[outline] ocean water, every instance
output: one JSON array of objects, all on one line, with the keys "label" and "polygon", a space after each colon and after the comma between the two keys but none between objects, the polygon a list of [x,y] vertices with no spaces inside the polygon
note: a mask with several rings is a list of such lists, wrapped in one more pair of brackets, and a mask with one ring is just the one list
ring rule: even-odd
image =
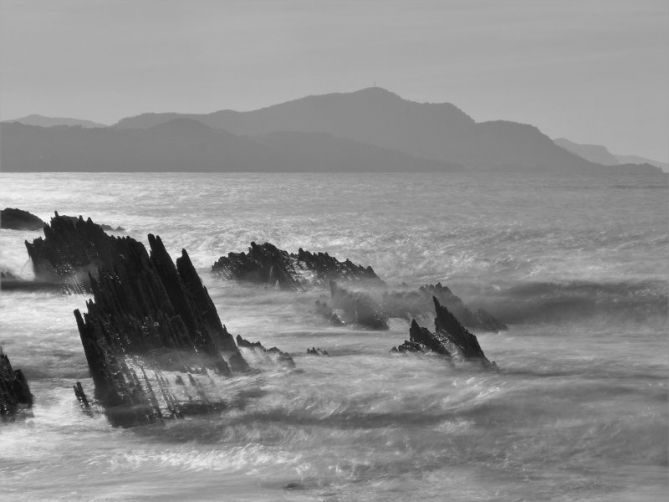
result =
[{"label": "ocean water", "polygon": [[[76,379],[92,389],[72,310],[84,307],[85,295],[0,292],[0,344],[28,378],[36,401],[31,417],[0,425],[0,500],[107,500],[542,501],[662,501],[669,491],[669,441],[667,295],[669,264],[668,190],[666,177],[557,177],[508,174],[269,175],[265,174],[0,174],[0,206],[24,208],[47,220],[54,210],[125,228],[125,233],[145,242],[147,233],[159,234],[173,255],[186,247],[230,332],[293,353],[297,371],[261,364],[262,373],[228,380],[231,407],[221,413],[129,429],[112,428],[103,416],[88,416],[80,411],[71,388]],[[390,354],[389,349],[408,338],[408,322],[393,319],[388,333],[330,327],[311,310],[320,291],[293,294],[221,280],[210,273],[211,264],[221,255],[246,249],[250,241],[269,241],[289,251],[301,247],[370,265],[391,285],[443,282],[470,304],[483,306],[509,322],[508,332],[477,334],[482,348],[500,367],[499,374],[450,367],[437,357]],[[0,230],[0,266],[28,279],[32,273],[23,242],[41,233]],[[305,350],[313,345],[327,349],[331,357],[307,357]]]}]

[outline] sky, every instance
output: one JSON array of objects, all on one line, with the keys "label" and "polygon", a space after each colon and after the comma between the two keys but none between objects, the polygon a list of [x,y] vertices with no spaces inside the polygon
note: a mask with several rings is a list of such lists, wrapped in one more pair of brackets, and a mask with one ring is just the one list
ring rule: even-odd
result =
[{"label": "sky", "polygon": [[0,0],[0,119],[5,120],[34,113],[88,119],[111,124],[126,116],[158,111],[207,112],[223,109],[250,110],[308,95],[352,91],[377,84],[415,102],[451,102],[478,121],[502,119],[534,124],[551,137],[566,137],[576,142],[606,145],[614,153],[640,155],[669,162],[669,0],[345,0],[333,1],[319,0]]}]

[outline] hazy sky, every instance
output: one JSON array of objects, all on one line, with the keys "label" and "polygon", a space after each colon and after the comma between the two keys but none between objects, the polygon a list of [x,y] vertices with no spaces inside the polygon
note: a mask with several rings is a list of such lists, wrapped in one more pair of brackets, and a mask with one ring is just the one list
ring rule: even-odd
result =
[{"label": "hazy sky", "polygon": [[114,122],[122,117],[148,111],[178,111],[207,112],[225,108],[248,110],[311,94],[355,90],[376,84],[415,101],[453,102],[478,121],[501,118],[535,124],[551,137],[565,136],[575,141],[605,144],[615,153],[633,153],[669,161],[669,0],[493,0],[391,1],[167,0],[0,0],[0,117],[5,120],[33,113]]}]

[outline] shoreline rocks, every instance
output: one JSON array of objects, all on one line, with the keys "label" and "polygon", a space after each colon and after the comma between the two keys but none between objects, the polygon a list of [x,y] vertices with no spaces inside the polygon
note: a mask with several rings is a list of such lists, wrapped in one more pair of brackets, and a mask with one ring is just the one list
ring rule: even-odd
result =
[{"label": "shoreline rocks", "polygon": [[32,407],[33,399],[27,380],[20,369],[13,369],[10,360],[0,346],[0,420],[13,419],[22,409],[26,409]]},{"label": "shoreline rocks", "polygon": [[4,229],[19,230],[25,230],[32,231],[41,230],[45,224],[45,222],[35,215],[27,211],[16,208],[6,208],[0,211],[0,228]]},{"label": "shoreline rocks", "polygon": [[489,361],[481,348],[475,335],[466,330],[458,320],[446,307],[441,305],[437,298],[433,297],[435,312],[435,333],[421,326],[413,319],[410,329],[410,339],[399,346],[392,349],[393,352],[433,352],[446,357],[450,361],[471,362],[476,363],[487,369],[497,369],[497,365],[493,362]]},{"label": "shoreline rocks", "polygon": [[219,318],[213,303],[195,270],[186,251],[174,263],[159,237],[149,234],[150,255],[142,244],[128,237],[115,240],[116,252],[111,265],[101,268],[97,278],[89,277],[94,300],[86,302],[88,313],[74,312],[90,372],[95,384],[95,398],[104,407],[106,415],[112,424],[126,427],[225,408],[226,398],[215,381],[220,377],[228,377],[234,372],[246,372],[249,368],[234,341]]},{"label": "shoreline rocks", "polygon": [[252,242],[247,252],[231,253],[218,259],[212,267],[212,271],[229,279],[273,286],[277,286],[281,289],[297,291],[316,286],[327,286],[331,280],[356,281],[364,281],[374,285],[384,284],[371,267],[365,267],[354,263],[347,259],[342,262],[326,253],[311,253],[300,248],[297,253],[289,253],[267,242],[260,245]]}]

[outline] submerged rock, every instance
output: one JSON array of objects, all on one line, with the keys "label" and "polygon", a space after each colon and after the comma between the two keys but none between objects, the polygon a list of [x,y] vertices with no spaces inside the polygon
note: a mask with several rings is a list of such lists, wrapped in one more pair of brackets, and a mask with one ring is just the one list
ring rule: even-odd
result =
[{"label": "submerged rock", "polygon": [[87,302],[87,313],[74,312],[89,368],[95,387],[95,396],[113,425],[130,426],[197,412],[205,412],[225,407],[225,398],[215,380],[237,371],[247,371],[248,367],[233,339],[221,322],[211,299],[195,270],[186,251],[173,263],[160,238],[149,234],[150,255],[142,244],[129,237],[114,240],[115,255],[109,257],[111,264],[101,267],[97,278],[89,278],[94,300]]},{"label": "submerged rock", "polygon": [[33,397],[30,391],[28,383],[24,375],[20,369],[14,370],[7,355],[0,349],[0,419],[11,419],[22,409],[31,407],[33,403]]},{"label": "submerged rock", "polygon": [[316,300],[315,303],[315,307],[316,313],[325,319],[328,320],[331,325],[336,326],[344,326],[345,324],[337,314],[333,310],[326,301]]},{"label": "submerged rock", "polygon": [[426,328],[419,326],[415,320],[412,321],[410,329],[410,340],[405,342],[401,345],[392,349],[395,352],[433,352],[446,357],[451,360],[465,361],[479,363],[485,368],[496,368],[496,364],[488,360],[482,350],[475,335],[466,330],[458,320],[450,313],[446,307],[441,305],[437,298],[433,296],[433,301],[436,315],[435,320],[435,333]]},{"label": "submerged rock", "polygon": [[282,351],[276,347],[272,347],[268,349],[263,346],[259,341],[255,342],[251,342],[238,335],[237,335],[236,339],[238,347],[242,349],[247,349],[257,354],[267,355],[271,357],[274,356],[277,362],[292,368],[295,364],[293,358],[287,353]]},{"label": "submerged rock", "polygon": [[463,325],[473,329],[488,331],[499,331],[507,329],[506,325],[484,310],[480,309],[474,311],[467,307],[461,299],[453,293],[450,289],[440,283],[432,285],[425,285],[414,291],[396,291],[383,293],[382,307],[390,317],[400,317],[408,320],[432,311],[433,305],[432,297],[435,297],[454,314]]},{"label": "submerged rock", "polygon": [[16,230],[31,230],[29,231],[41,230],[45,224],[43,220],[31,213],[17,208],[6,208],[0,211],[0,228]]},{"label": "submerged rock", "polygon": [[345,324],[355,324],[372,329],[379,330],[385,330],[389,329],[388,322],[388,317],[384,312],[380,305],[371,298],[368,294],[356,291],[349,291],[339,286],[333,281],[330,282],[331,300],[333,309],[338,309],[341,313],[341,318]]},{"label": "submerged rock", "polygon": [[365,267],[354,263],[347,259],[342,262],[326,253],[311,253],[300,248],[297,253],[289,253],[276,247],[272,243],[257,244],[253,241],[247,253],[230,253],[214,263],[211,270],[231,279],[269,285],[288,290],[299,290],[309,286],[325,286],[332,280],[359,281],[367,281],[379,285],[383,283],[371,267]]}]

